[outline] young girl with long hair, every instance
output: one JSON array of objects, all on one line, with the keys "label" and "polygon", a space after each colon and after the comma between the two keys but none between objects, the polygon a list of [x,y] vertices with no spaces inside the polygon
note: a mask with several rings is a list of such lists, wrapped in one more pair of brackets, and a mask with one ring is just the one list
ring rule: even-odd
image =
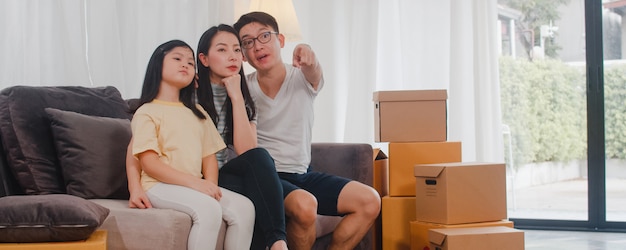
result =
[{"label": "young girl with long hair", "polygon": [[194,102],[195,57],[192,48],[181,40],[172,40],[157,47],[149,61],[138,106],[131,123],[133,137],[131,144],[132,155],[137,158],[142,169],[140,178],[141,186],[153,207],[177,210],[188,214],[193,222],[188,240],[188,249],[215,249],[222,219],[228,223],[224,245],[226,249],[249,249],[254,221],[254,209],[252,203],[245,197],[234,192],[218,187],[218,166],[216,154],[226,146],[205,110]]}]

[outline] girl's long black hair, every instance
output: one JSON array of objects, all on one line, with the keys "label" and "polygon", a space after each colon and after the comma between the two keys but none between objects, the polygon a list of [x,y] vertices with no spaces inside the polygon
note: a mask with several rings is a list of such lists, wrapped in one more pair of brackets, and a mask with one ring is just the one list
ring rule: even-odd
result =
[{"label": "girl's long black hair", "polygon": [[[198,76],[198,85],[197,94],[198,102],[207,112],[217,127],[219,116],[215,107],[210,79],[211,68],[205,67],[200,61],[199,56],[201,53],[208,57],[209,48],[214,37],[220,31],[231,33],[236,36],[241,45],[241,41],[235,29],[228,25],[224,24],[220,24],[220,25],[212,27],[203,33],[198,44],[197,54]],[[239,72],[241,79],[241,89],[245,102],[246,110],[249,120],[253,120],[256,114],[256,109],[253,101],[250,95],[245,75],[242,67]],[[233,133],[232,104],[230,98],[227,96],[224,106],[226,110],[225,140],[226,144],[233,144]]]},{"label": "girl's long black hair", "polygon": [[[186,42],[179,40],[171,40],[158,46],[153,53],[148,63],[144,79],[141,96],[138,105],[131,110],[132,114],[138,108],[144,104],[153,101],[156,97],[158,93],[162,78],[163,62],[165,56],[168,52],[177,47],[182,47],[189,48],[193,55],[193,50]],[[199,119],[206,119],[206,116],[196,107],[193,96],[195,87],[193,81],[186,87],[180,90],[179,100],[196,115]]]}]

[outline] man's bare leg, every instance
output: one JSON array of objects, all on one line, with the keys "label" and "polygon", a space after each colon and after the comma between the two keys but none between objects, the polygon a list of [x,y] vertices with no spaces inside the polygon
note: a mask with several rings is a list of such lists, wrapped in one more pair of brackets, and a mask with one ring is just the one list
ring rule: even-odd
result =
[{"label": "man's bare leg", "polygon": [[351,181],[343,188],[339,196],[338,203],[338,213],[346,214],[334,231],[332,241],[328,249],[330,250],[339,249],[353,249],[361,240],[369,230],[380,213],[381,201],[378,193],[371,187],[356,181]]},{"label": "man's bare leg", "polygon": [[317,214],[317,200],[313,195],[306,191],[301,189],[297,189],[288,194],[284,201],[285,211],[287,218],[286,224],[287,240],[289,249],[295,250],[304,249],[308,250],[312,248],[316,238],[316,230],[315,225]]}]

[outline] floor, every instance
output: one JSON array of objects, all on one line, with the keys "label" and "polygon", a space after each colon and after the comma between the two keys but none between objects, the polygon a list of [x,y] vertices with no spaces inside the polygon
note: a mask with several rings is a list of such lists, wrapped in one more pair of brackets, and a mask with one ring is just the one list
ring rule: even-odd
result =
[{"label": "floor", "polygon": [[626,233],[591,232],[567,231],[553,231],[531,230],[524,230],[525,234],[525,250],[622,250],[626,249]]},{"label": "floor", "polygon": [[[510,217],[520,218],[578,220],[587,220],[587,180],[575,180],[519,189],[513,194],[510,189],[508,195],[508,213]],[[525,250],[626,250],[626,233],[591,232],[573,231],[553,231],[524,229],[525,243]],[[607,217],[608,221],[626,222],[626,179],[607,178],[606,182],[607,204]]]},{"label": "floor", "polygon": [[[579,220],[587,220],[587,180],[576,180],[520,189],[515,194],[509,193],[509,217],[520,218]],[[568,231],[525,230],[525,250],[626,250],[626,233],[596,232]],[[611,221],[626,222],[626,179],[608,178],[606,187],[607,197],[607,218]],[[515,203],[511,203],[513,197],[515,197]]]},{"label": "floor", "polygon": [[[507,215],[511,218],[547,219],[570,220],[587,220],[588,212],[587,208],[588,204],[587,179],[576,179],[535,186],[516,189],[514,193],[510,188],[507,194],[509,211]],[[626,222],[626,178],[606,178],[607,220],[621,222]]]}]

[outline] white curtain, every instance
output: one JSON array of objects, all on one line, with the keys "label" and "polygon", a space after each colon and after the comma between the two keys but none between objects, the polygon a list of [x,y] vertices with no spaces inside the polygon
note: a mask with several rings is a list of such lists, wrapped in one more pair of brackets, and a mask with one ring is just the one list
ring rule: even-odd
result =
[{"label": "white curtain", "polygon": [[497,13],[496,0],[457,1],[453,0],[423,1],[395,0],[373,1],[345,1],[320,0],[306,4],[294,1],[302,27],[305,42],[313,45],[324,67],[326,85],[316,101],[316,120],[313,140],[321,141],[369,142],[376,146],[385,149],[386,143],[374,143],[374,133],[372,92],[382,90],[393,90],[444,89],[448,90],[448,141],[462,141],[463,161],[504,161],[502,141],[498,70]]},{"label": "white curtain", "polygon": [[0,57],[0,88],[15,85],[50,86],[61,85],[98,86],[111,85],[117,87],[126,98],[139,96],[147,62],[153,51],[159,44],[172,39],[185,40],[195,49],[198,38],[209,25],[222,21],[233,22],[233,8],[229,1],[184,0],[178,1],[126,0],[4,0],[0,4],[0,51],[5,56]]},{"label": "white curtain", "polygon": [[[316,100],[316,116],[313,139],[319,142],[366,142],[385,149],[385,143],[374,143],[372,92],[379,90],[421,89],[446,89],[448,93],[448,141],[462,141],[464,161],[503,161],[499,97],[497,58],[496,0],[455,1],[451,0],[423,1],[401,0],[293,0],[304,37],[301,42],[311,44],[323,66],[326,85]],[[147,60],[157,45],[171,39],[180,39],[187,42],[195,49],[200,34],[210,26],[220,23],[232,24],[239,15],[247,11],[248,0],[81,0],[5,0],[0,3],[0,53],[0,88],[16,85],[39,85],[43,86],[66,85],[98,86],[111,85],[117,87],[125,98],[139,97]],[[296,43],[286,43],[282,56],[286,62],[291,62],[291,52]]]}]

